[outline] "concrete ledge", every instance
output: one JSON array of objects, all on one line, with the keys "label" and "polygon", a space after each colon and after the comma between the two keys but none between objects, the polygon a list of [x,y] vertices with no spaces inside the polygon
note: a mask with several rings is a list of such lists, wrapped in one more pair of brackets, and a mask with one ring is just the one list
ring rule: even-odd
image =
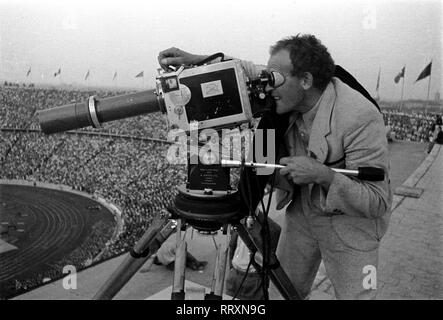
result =
[{"label": "concrete ledge", "polygon": [[[435,160],[441,149],[441,145],[435,144],[429,155],[426,158],[421,164],[408,178],[402,185],[401,187],[414,188],[420,180],[429,169]],[[404,195],[394,195],[392,204],[391,211],[394,211],[401,203],[405,197]]]},{"label": "concrete ledge", "polygon": [[441,146],[442,145],[435,144],[431,152],[421,164],[408,179],[404,182],[402,186],[410,187],[414,187],[427,171],[434,161],[440,150]]},{"label": "concrete ledge", "polygon": [[394,194],[405,197],[420,198],[424,190],[425,189],[420,188],[403,186],[399,186],[401,187],[396,188],[394,192]]}]

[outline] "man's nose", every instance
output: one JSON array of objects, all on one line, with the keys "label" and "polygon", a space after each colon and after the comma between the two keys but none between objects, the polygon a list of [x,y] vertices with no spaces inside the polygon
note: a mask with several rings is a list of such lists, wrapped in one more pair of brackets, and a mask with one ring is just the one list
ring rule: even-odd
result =
[{"label": "man's nose", "polygon": [[265,89],[266,93],[271,93],[274,88],[268,84],[267,83]]}]

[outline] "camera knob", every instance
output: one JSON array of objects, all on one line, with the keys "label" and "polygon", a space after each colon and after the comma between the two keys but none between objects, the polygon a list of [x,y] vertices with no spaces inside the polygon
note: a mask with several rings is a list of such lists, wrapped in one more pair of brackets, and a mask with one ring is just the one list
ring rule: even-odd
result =
[{"label": "camera knob", "polygon": [[266,94],[262,92],[260,94],[259,92],[259,97],[262,101],[263,100],[266,98]]},{"label": "camera knob", "polygon": [[254,225],[254,219],[253,217],[249,215],[246,219],[246,226],[248,229],[252,229]]},{"label": "camera knob", "polygon": [[179,119],[180,120],[182,113],[183,115],[184,110],[183,106],[176,106],[174,109],[174,113],[178,115]]}]

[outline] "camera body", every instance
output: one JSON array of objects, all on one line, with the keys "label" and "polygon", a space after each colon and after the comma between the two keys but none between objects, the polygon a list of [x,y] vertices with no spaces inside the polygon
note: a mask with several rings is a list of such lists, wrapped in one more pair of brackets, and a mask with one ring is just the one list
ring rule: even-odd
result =
[{"label": "camera body", "polygon": [[173,72],[160,71],[156,79],[156,86],[159,104],[161,109],[167,116],[169,127],[173,129],[181,129],[189,133],[191,124],[201,129],[211,128],[216,130],[220,128],[235,127],[243,123],[248,122],[270,108],[269,101],[265,92],[266,79],[249,81],[239,60],[230,60],[222,62],[200,66],[186,68],[182,67]]}]

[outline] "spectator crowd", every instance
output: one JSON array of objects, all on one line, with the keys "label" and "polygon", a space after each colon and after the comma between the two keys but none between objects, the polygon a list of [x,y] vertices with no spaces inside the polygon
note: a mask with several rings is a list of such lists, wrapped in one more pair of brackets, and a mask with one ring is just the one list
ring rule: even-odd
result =
[{"label": "spectator crowd", "polygon": [[383,115],[387,129],[391,134],[390,138],[398,140],[429,143],[433,140],[436,133],[437,127],[442,125],[442,120],[441,115],[435,113],[415,112],[416,111],[406,112],[395,110],[383,110]]}]

